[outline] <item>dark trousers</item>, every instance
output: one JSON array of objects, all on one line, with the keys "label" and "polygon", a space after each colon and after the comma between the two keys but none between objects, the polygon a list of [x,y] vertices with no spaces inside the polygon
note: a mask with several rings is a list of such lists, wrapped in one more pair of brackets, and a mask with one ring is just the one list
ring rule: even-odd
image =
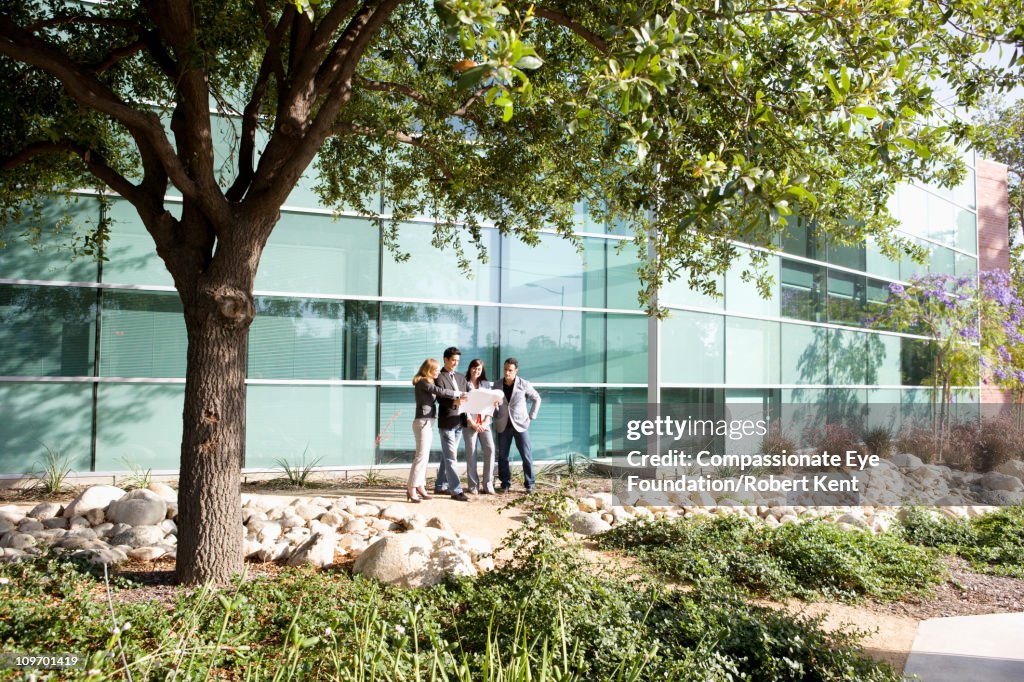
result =
[{"label": "dark trousers", "polygon": [[511,474],[509,460],[513,438],[514,439],[522,460],[525,487],[530,491],[534,486],[534,476],[532,462],[532,451],[530,439],[527,431],[519,432],[509,423],[505,430],[498,433],[498,474],[501,486],[508,489],[511,485]]}]

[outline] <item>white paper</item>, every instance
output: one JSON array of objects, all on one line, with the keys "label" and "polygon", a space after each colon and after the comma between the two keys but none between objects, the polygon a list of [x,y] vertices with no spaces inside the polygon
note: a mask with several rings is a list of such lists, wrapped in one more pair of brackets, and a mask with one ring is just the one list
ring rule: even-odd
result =
[{"label": "white paper", "polygon": [[468,400],[459,405],[458,410],[459,413],[480,414],[484,416],[489,416],[493,414],[495,400],[504,400],[504,392],[500,390],[488,389],[475,389],[468,392]]}]

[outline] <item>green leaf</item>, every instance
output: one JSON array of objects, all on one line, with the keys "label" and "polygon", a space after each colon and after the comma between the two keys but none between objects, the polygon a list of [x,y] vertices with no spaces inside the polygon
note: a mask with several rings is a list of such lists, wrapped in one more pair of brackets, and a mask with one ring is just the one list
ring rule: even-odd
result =
[{"label": "green leaf", "polygon": [[485,76],[490,72],[491,68],[490,64],[483,64],[471,68],[460,75],[457,81],[456,87],[460,90],[467,90],[475,88]]},{"label": "green leaf", "polygon": [[524,70],[534,70],[540,68],[544,62],[540,57],[533,55],[528,55],[521,58],[517,62],[513,63],[515,67]]},{"label": "green leaf", "polygon": [[878,118],[881,116],[875,107],[868,105],[859,105],[852,110],[853,114],[861,115],[870,118]]}]

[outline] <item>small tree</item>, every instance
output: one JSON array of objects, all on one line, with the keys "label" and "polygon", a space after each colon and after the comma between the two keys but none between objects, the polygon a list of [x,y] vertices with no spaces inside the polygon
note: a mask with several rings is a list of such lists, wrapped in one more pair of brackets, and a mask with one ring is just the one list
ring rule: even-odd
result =
[{"label": "small tree", "polygon": [[[1024,283],[1020,278],[1020,262],[1013,258],[1010,272],[998,270],[982,273],[980,278],[982,295],[980,300],[982,326],[981,344],[983,364],[987,371],[983,379],[986,383],[990,382],[1010,392],[1013,400],[1015,418],[1018,426],[1024,425],[1024,295]],[[1018,255],[1021,250],[1019,246],[1015,250]]]}]

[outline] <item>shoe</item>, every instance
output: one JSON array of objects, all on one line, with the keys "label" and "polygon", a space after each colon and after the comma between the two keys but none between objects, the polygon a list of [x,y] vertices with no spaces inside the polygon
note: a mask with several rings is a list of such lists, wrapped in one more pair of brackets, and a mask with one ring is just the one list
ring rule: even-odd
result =
[{"label": "shoe", "polygon": [[511,486],[502,485],[498,490],[499,493],[503,494],[507,494],[511,490]]},{"label": "shoe", "polygon": [[463,492],[459,492],[459,493],[451,495],[451,499],[457,501],[461,501],[465,502],[469,501],[469,497]]},{"label": "shoe", "polygon": [[534,492],[534,488],[532,487],[528,487],[526,488],[525,489],[525,494],[527,494],[528,495],[533,493]]},{"label": "shoe", "polygon": [[494,495],[495,493],[494,489],[492,488],[487,488],[483,490],[482,489],[481,494],[490,495]]},{"label": "shoe", "polygon": [[423,499],[427,499],[431,496],[429,495],[425,488],[419,487],[414,491]]},{"label": "shoe", "polygon": [[421,503],[423,499],[411,493],[407,493],[407,501],[411,503]]},{"label": "shoe", "polygon": [[474,495],[478,495],[479,493],[477,489],[469,489],[468,492],[469,494]]}]

